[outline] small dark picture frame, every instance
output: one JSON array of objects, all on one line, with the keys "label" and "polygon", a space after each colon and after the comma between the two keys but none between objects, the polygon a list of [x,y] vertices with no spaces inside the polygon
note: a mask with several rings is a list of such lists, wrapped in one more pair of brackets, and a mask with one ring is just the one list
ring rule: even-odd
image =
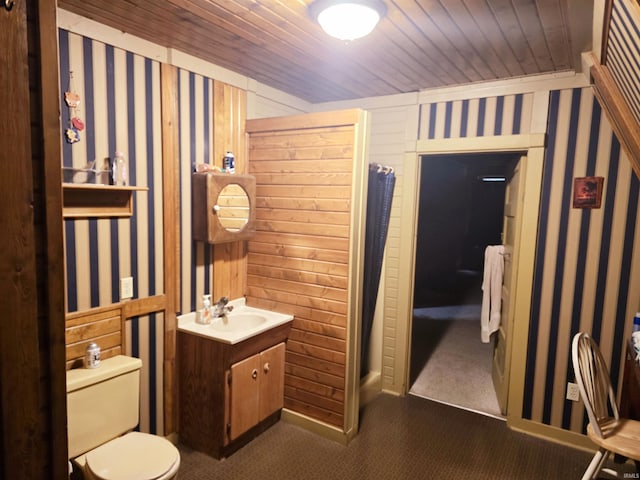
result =
[{"label": "small dark picture frame", "polygon": [[573,203],[573,208],[600,208],[604,181],[604,177],[576,177],[574,180]]}]

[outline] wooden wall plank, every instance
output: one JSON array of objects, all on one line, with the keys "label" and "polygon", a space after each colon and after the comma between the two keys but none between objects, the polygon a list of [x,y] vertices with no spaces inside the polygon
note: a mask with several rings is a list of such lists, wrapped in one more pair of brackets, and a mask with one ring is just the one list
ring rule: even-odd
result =
[{"label": "wooden wall plank", "polygon": [[347,266],[343,263],[339,263],[311,260],[303,258],[290,258],[273,255],[266,255],[251,253],[249,255],[251,260],[254,265],[275,267],[290,269],[296,268],[302,271],[324,273],[338,276],[347,277],[348,273]]},{"label": "wooden wall plank", "polygon": [[[46,234],[40,236],[40,241],[45,244],[46,255],[40,259],[41,264],[40,268],[46,271],[47,308],[40,309],[41,321],[46,326],[49,355],[45,362],[50,374],[48,385],[49,391],[50,407],[48,423],[52,426],[49,441],[52,451],[49,457],[51,464],[45,467],[46,475],[53,479],[65,479],[67,474],[66,461],[68,457],[67,446],[66,411],[65,326],[65,275],[63,221],[61,216],[62,206],[62,175],[60,167],[62,163],[60,143],[61,126],[60,121],[59,82],[51,79],[59,79],[58,47],[57,2],[50,0],[38,0],[38,15],[31,15],[37,23],[38,40],[40,68],[36,69],[40,77],[33,82],[38,87],[41,105],[43,170],[42,168],[44,205],[46,209]],[[46,458],[44,452],[40,451],[40,456]],[[40,144],[40,140],[36,140],[35,144]]]},{"label": "wooden wall plank", "polygon": [[[61,232],[52,231],[51,246],[47,245],[47,227],[55,225],[50,220],[61,200],[61,193],[46,191],[48,167],[59,170],[59,164],[48,164],[45,155],[52,152],[52,133],[59,125],[52,99],[42,100],[40,87],[43,75],[52,73],[51,65],[44,56],[52,50],[41,51],[42,42],[56,42],[50,37],[55,16],[51,4],[31,0],[12,3],[13,8],[0,14],[0,41],[3,47],[3,86],[0,96],[3,112],[23,112],[14,118],[3,115],[3,140],[0,145],[3,170],[0,182],[4,205],[0,214],[0,275],[4,287],[0,305],[3,317],[0,329],[0,478],[13,479],[61,478],[62,465],[54,465],[66,452],[66,445],[53,445],[64,436],[64,396],[52,397],[62,393],[61,344],[50,343],[60,339],[60,272]],[[53,271],[48,272],[49,255],[53,255]],[[52,206],[46,204],[46,194],[52,194]],[[44,23],[48,25],[39,38],[38,31]],[[42,152],[44,135],[49,141]],[[49,291],[49,281],[57,282]],[[55,79],[49,87],[56,90]],[[38,23],[41,14],[43,23]]]},{"label": "wooden wall plank", "polygon": [[165,294],[164,353],[163,371],[164,375],[164,433],[167,435],[177,430],[177,382],[175,377],[176,337],[177,326],[176,313],[180,296],[180,252],[179,233],[180,229],[178,161],[179,157],[178,98],[178,68],[162,63],[160,72],[161,76],[162,154],[163,204],[164,250],[163,250]]},{"label": "wooden wall plank", "polygon": [[313,393],[317,396],[332,399],[336,401],[343,402],[344,400],[344,390],[335,388],[315,382],[309,380],[301,377],[288,376],[286,379],[286,384],[285,389],[296,389],[307,392]]},{"label": "wooden wall plank", "polygon": [[[214,80],[213,97],[213,143],[212,147],[215,164],[220,165],[226,152],[231,150],[235,157],[235,168],[237,174],[245,174],[247,169],[246,138],[245,130],[246,110],[246,92],[230,85]],[[213,279],[212,298],[217,299],[224,296],[234,299],[244,296],[246,291],[247,241],[238,241],[204,247],[213,249]]]},{"label": "wooden wall plank", "polygon": [[[307,129],[302,128],[299,122],[290,123],[287,119],[271,119],[275,125],[286,127],[281,131],[272,128],[249,134],[249,173],[256,175],[256,235],[249,241],[247,302],[252,305],[294,314],[294,323],[287,344],[285,390],[285,407],[335,426],[342,426],[345,419],[345,398],[349,272],[349,241],[351,220],[351,188],[353,174],[354,126],[329,126],[321,128],[307,124]],[[256,121],[255,125],[264,125],[262,121]]]}]

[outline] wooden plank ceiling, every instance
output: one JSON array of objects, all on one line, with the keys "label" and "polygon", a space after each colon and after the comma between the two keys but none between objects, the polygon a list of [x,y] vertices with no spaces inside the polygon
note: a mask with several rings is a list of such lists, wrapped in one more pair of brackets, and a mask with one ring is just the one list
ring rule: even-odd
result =
[{"label": "wooden plank ceiling", "polygon": [[433,88],[530,75],[580,69],[580,52],[591,50],[592,2],[584,0],[385,0],[388,11],[373,33],[367,37],[347,43],[328,37],[307,14],[307,0],[58,0],[59,7],[161,45],[182,51],[244,75],[313,103],[404,93]]}]

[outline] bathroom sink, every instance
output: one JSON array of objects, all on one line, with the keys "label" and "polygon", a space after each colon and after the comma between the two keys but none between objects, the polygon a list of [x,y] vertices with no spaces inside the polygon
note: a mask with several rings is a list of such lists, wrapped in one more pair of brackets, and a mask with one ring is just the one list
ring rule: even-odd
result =
[{"label": "bathroom sink", "polygon": [[265,316],[253,313],[239,313],[235,314],[232,312],[227,315],[216,319],[210,325],[213,330],[224,332],[238,332],[253,329],[260,326],[266,322],[267,320]]},{"label": "bathroom sink", "polygon": [[178,330],[204,337],[224,343],[235,344],[293,320],[294,316],[248,306],[244,303],[245,299],[241,298],[228,303],[235,308],[223,317],[213,319],[210,324],[201,324],[196,322],[196,313],[192,312],[178,316]]}]

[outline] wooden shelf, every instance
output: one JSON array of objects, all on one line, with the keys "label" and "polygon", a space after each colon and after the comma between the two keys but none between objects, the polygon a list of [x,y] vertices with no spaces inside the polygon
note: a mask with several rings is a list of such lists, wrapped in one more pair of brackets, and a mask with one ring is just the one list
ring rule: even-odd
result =
[{"label": "wooden shelf", "polygon": [[133,191],[147,191],[148,187],[124,187],[105,185],[63,183],[63,218],[72,218],[95,217],[101,218],[110,217],[130,217],[133,213]]}]

